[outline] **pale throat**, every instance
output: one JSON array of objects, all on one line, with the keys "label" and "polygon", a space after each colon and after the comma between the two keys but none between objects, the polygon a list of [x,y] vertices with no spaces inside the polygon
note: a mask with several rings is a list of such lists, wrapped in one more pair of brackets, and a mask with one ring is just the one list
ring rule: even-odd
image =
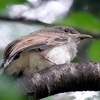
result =
[{"label": "pale throat", "polygon": [[73,41],[72,41],[68,43],[60,46],[57,46],[51,49],[47,50],[46,49],[43,53],[42,51],[42,55],[44,55],[46,59],[49,59],[50,61],[56,63],[54,64],[59,64],[70,63],[71,60],[76,56],[77,50],[77,44]]}]

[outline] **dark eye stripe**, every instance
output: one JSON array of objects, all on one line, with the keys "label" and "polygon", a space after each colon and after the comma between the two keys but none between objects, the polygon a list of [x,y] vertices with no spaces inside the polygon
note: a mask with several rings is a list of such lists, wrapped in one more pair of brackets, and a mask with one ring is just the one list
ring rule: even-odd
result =
[{"label": "dark eye stripe", "polygon": [[59,42],[63,41],[61,42],[66,41],[67,41],[67,38],[63,37],[59,38],[56,38],[53,40],[57,41],[61,41]]},{"label": "dark eye stripe", "polygon": [[77,34],[77,32],[75,31],[71,31],[71,34]]}]

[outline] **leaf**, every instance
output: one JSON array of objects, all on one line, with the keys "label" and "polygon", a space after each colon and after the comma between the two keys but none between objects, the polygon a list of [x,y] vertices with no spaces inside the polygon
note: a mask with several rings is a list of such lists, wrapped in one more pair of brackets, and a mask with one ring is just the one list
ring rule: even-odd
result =
[{"label": "leaf", "polygon": [[25,2],[27,0],[0,0],[0,11],[4,10],[5,9],[7,5],[14,4],[20,4]]},{"label": "leaf", "polygon": [[100,40],[97,40],[93,42],[88,49],[88,55],[90,60],[95,61],[100,61]]},{"label": "leaf", "polygon": [[100,32],[100,20],[98,19],[93,15],[87,12],[75,12],[69,15],[69,16],[65,18],[55,22],[55,23],[60,24],[72,26],[77,28],[85,30],[93,33],[93,32],[97,33]]},{"label": "leaf", "polygon": [[2,75],[0,77],[0,100],[27,100],[26,96],[22,93],[20,89],[15,87],[14,89],[14,82],[15,78],[12,76],[10,76],[6,74]]}]

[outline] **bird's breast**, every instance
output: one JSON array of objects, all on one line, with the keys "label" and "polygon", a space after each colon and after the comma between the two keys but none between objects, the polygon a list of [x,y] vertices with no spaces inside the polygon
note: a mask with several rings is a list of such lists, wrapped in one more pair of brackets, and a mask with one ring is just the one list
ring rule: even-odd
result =
[{"label": "bird's breast", "polygon": [[72,55],[70,51],[70,48],[67,47],[67,45],[60,45],[62,46],[58,46],[48,50],[46,50],[43,52],[42,53],[45,57],[46,58],[53,62],[55,63],[53,64],[60,64],[69,63],[71,61]]}]

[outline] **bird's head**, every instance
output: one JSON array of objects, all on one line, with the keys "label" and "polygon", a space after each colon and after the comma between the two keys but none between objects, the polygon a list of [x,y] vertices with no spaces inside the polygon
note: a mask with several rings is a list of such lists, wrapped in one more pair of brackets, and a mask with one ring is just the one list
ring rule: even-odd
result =
[{"label": "bird's head", "polygon": [[81,34],[73,28],[72,27],[64,26],[55,26],[56,29],[60,29],[63,33],[64,31],[64,35],[65,34],[75,41],[76,44],[77,42],[77,44],[82,40],[88,38],[92,38],[92,36],[91,35]]}]

